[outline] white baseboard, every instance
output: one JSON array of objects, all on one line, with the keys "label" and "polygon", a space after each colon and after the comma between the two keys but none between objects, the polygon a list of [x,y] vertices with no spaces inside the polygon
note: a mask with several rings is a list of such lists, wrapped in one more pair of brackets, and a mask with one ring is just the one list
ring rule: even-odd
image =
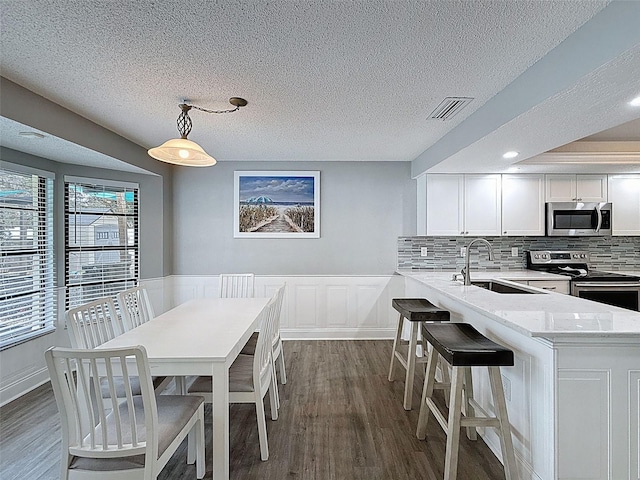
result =
[{"label": "white baseboard", "polygon": [[2,387],[0,390],[0,406],[3,406],[7,404],[34,389],[49,381],[50,379],[46,366],[22,378]]},{"label": "white baseboard", "polygon": [[353,328],[349,329],[345,328],[336,329],[318,328],[310,328],[308,329],[298,328],[296,329],[281,329],[281,336],[283,340],[377,340],[393,340],[395,332],[394,328],[384,328],[374,329],[370,328],[364,329]]}]

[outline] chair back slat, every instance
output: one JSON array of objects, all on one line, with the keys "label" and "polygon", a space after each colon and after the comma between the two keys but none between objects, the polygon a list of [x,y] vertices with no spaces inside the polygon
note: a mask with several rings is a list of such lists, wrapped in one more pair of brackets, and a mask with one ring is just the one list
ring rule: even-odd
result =
[{"label": "chair back slat", "polygon": [[282,285],[275,293],[276,301],[274,307],[274,316],[272,332],[272,340],[273,346],[279,340],[280,336],[280,327],[282,308],[285,290],[286,285]]},{"label": "chair back slat", "polygon": [[[112,458],[144,454],[157,456],[157,442],[152,434],[157,428],[157,408],[150,371],[144,347],[96,350],[66,349],[55,347],[48,350],[45,355],[57,404],[60,412],[63,435],[63,448],[67,448],[71,455],[93,458]],[[103,400],[100,389],[101,382],[107,382],[110,402]],[[139,383],[142,395],[137,397],[133,393],[131,380],[134,376]],[[125,392],[116,395],[116,385]],[[72,365],[77,365],[77,376],[73,371]],[[147,438],[154,439],[147,442]]]},{"label": "chair back slat", "polygon": [[117,297],[120,311],[123,317],[125,330],[129,330],[149,321],[155,317],[153,309],[149,300],[147,291],[144,287],[138,286],[119,293]]},{"label": "chair back slat", "polygon": [[66,317],[71,341],[73,348],[92,349],[114,338],[124,332],[123,324],[115,309],[115,305],[111,297],[104,297],[92,302],[71,309],[66,312]]},{"label": "chair back slat", "polygon": [[255,276],[251,272],[250,274],[221,274],[219,277],[219,298],[241,298],[254,297],[254,286]]}]

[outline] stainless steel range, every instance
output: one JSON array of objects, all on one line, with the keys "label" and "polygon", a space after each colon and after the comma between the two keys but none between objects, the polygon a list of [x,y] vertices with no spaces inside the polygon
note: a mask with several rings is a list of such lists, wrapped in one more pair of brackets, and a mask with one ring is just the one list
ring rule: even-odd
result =
[{"label": "stainless steel range", "polygon": [[617,273],[597,271],[589,268],[589,252],[585,251],[563,250],[565,251],[527,251],[527,268],[535,270],[564,275],[571,277],[570,282],[571,295],[640,312],[640,277]]}]

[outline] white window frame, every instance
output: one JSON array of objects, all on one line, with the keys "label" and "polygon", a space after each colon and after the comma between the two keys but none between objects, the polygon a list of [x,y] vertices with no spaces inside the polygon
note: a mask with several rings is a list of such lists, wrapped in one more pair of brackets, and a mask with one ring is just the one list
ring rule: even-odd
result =
[{"label": "white window frame", "polygon": [[[0,202],[0,208],[7,211],[26,212],[33,211],[37,212],[36,231],[30,234],[36,237],[32,248],[12,248],[11,241],[6,242],[6,249],[0,240],[0,277],[4,283],[0,287],[0,351],[9,348],[54,331],[56,327],[57,300],[56,283],[55,235],[53,222],[55,177],[54,173],[3,161],[0,167],[0,174],[8,173],[27,176],[35,176],[38,182],[37,201],[35,206],[21,208],[16,205]],[[28,262],[21,262],[17,259],[31,255],[32,269],[27,266]],[[18,271],[11,283],[11,270]],[[30,286],[23,280],[30,277]]]},{"label": "white window frame", "polygon": [[[140,263],[139,236],[139,196],[140,192],[139,184],[135,183],[111,180],[70,176],[64,176],[64,203],[65,259],[65,310],[97,298],[108,295],[114,296],[120,291],[137,285],[139,281]],[[128,244],[115,246],[100,246],[96,244],[88,244],[73,246],[69,245],[71,236],[70,227],[70,217],[73,213],[69,211],[69,185],[82,185],[110,189],[108,188],[124,189],[134,192],[134,212],[130,215],[122,215],[129,219],[133,218],[134,222],[133,233],[133,245]],[[71,282],[70,261],[70,255],[74,253],[87,252],[108,255],[123,249],[131,253],[133,260],[131,265],[132,275],[115,278],[104,277],[100,280],[96,280],[84,282],[82,279]],[[86,295],[83,290],[81,299],[70,294],[71,289],[79,287],[82,289],[86,287],[95,286],[98,293]],[[95,231],[96,239],[99,237],[104,240],[114,239],[114,234],[105,239],[103,232]],[[108,212],[107,216],[118,216],[118,213]],[[124,274],[124,269],[120,273]]]}]

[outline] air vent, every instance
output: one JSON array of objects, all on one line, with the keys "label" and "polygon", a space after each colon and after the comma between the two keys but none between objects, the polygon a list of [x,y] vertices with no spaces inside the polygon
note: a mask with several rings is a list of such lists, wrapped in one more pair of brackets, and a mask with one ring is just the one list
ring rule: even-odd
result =
[{"label": "air vent", "polygon": [[467,97],[446,97],[434,111],[429,116],[430,119],[449,120],[473,100],[473,98]]}]

